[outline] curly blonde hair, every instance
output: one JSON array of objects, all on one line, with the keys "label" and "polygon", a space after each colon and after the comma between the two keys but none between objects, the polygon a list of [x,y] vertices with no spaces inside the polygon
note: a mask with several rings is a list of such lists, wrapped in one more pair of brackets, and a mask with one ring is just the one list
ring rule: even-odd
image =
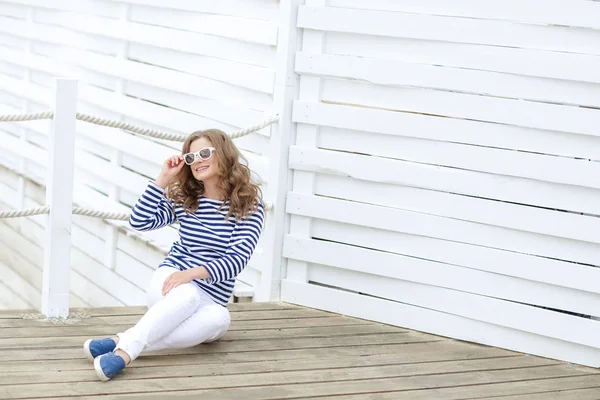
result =
[{"label": "curly blonde hair", "polygon": [[[259,186],[251,181],[251,172],[247,165],[247,161],[237,148],[229,136],[217,128],[194,132],[187,137],[182,147],[182,154],[189,153],[192,142],[203,137],[209,140],[215,150],[213,154],[219,178],[218,188],[225,196],[225,201],[230,200],[229,209],[226,219],[232,216],[238,219],[246,218],[262,204],[262,192]],[[174,206],[181,205],[186,213],[194,213],[198,208],[198,199],[204,192],[204,183],[194,178],[190,166],[185,166],[167,186],[167,196],[174,201]]]}]

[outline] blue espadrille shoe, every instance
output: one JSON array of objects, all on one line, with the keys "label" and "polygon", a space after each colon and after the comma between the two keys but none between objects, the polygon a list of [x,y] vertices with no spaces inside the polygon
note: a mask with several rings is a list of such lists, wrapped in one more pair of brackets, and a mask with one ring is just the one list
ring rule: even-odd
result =
[{"label": "blue espadrille shoe", "polygon": [[98,376],[100,380],[107,381],[113,378],[125,368],[126,364],[124,359],[113,352],[109,352],[98,357],[94,359],[94,367]]},{"label": "blue espadrille shoe", "polygon": [[110,338],[106,338],[99,340],[89,339],[83,344],[84,351],[88,359],[92,361],[97,357],[107,353],[111,352],[115,349],[116,345],[115,341]]}]

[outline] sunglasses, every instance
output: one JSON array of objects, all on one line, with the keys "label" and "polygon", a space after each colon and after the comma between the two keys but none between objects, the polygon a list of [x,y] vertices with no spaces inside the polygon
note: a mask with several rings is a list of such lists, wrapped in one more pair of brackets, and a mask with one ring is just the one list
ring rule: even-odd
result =
[{"label": "sunglasses", "polygon": [[184,162],[188,165],[192,164],[196,161],[196,157],[197,158],[201,160],[208,160],[212,157],[213,153],[216,149],[212,147],[205,147],[207,148],[203,148],[196,152],[192,152],[184,154],[183,157]]}]

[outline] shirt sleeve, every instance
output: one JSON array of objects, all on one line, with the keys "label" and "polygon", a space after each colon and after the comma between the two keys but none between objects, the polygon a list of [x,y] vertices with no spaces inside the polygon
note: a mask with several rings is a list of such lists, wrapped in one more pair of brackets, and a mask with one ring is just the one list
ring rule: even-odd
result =
[{"label": "shirt sleeve", "polygon": [[150,181],[145,191],[137,201],[132,210],[129,221],[130,226],[137,231],[148,231],[160,228],[174,223],[177,218],[173,211],[172,204],[165,196],[165,190],[157,185]]},{"label": "shirt sleeve", "polygon": [[238,222],[233,232],[227,249],[225,255],[204,265],[210,276],[205,282],[212,284],[223,282],[235,278],[245,268],[255,249],[259,239],[264,223],[264,207],[261,204],[248,218]]}]

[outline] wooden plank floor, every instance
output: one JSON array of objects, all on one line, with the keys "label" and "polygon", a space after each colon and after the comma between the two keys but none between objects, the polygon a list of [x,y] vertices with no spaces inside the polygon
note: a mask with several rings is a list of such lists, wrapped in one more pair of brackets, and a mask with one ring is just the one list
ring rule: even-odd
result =
[{"label": "wooden plank floor", "polygon": [[600,399],[600,370],[458,341],[282,303],[243,303],[229,305],[233,322],[226,336],[218,342],[185,349],[144,354],[113,381],[100,382],[81,348],[85,338],[111,335],[134,324],[145,310],[140,307],[73,310],[74,319],[66,321],[48,321],[22,311],[0,311],[0,399],[30,399],[45,398],[60,399],[95,398],[109,399],[198,398],[214,400],[225,399],[344,399],[351,400],[374,399],[415,400],[486,399],[505,400],[544,399]]}]

